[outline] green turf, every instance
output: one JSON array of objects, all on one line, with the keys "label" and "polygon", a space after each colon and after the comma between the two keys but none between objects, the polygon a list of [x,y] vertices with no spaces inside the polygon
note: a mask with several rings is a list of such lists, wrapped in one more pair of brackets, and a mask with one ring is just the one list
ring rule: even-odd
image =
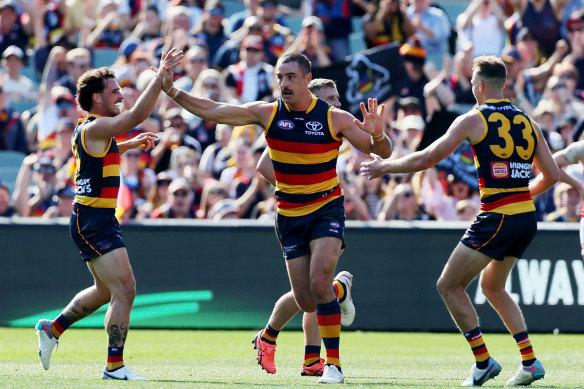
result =
[{"label": "green turf", "polygon": [[[101,381],[100,375],[105,363],[105,333],[99,330],[71,329],[62,337],[60,350],[54,351],[51,369],[44,372],[37,357],[37,339],[33,329],[0,328],[0,387],[84,388],[89,387],[210,388],[229,387],[295,387],[316,385],[316,377],[303,377],[299,374],[303,356],[303,337],[301,332],[283,331],[279,337],[276,358],[278,373],[270,376],[256,364],[251,343],[254,331],[233,331],[131,330],[125,353],[125,361],[135,372],[151,379],[147,383]],[[347,386],[402,388],[456,388],[465,377],[474,359],[461,334],[344,332],[341,341],[341,358]],[[547,372],[545,379],[534,383],[532,387],[547,388],[584,388],[584,370],[581,366],[584,358],[584,335],[552,334],[533,334],[531,338],[537,355],[543,362]],[[508,378],[515,373],[519,363],[519,355],[511,335],[486,334],[485,338],[490,352],[503,366],[500,376],[488,382],[486,387],[502,387]]]}]

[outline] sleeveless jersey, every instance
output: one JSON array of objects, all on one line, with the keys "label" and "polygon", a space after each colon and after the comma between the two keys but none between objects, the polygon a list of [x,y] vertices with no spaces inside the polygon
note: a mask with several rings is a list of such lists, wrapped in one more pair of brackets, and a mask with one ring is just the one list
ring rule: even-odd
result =
[{"label": "sleeveless jersey", "polygon": [[484,104],[476,108],[484,124],[485,130],[481,138],[471,145],[477,170],[481,203],[480,212],[491,212],[509,215],[527,212],[536,210],[530,194],[529,185],[532,163],[538,140],[537,133],[531,120],[524,112],[512,105],[508,99],[499,100],[491,99]]},{"label": "sleeveless jersey", "polygon": [[76,195],[73,202],[75,206],[87,206],[95,208],[116,208],[118,193],[120,185],[120,176],[119,169],[120,159],[117,144],[114,138],[110,139],[108,146],[103,154],[97,155],[92,154],[85,148],[85,131],[87,124],[98,118],[98,115],[90,115],[80,120],[74,131],[72,138],[72,149],[76,162],[75,182],[76,184]]},{"label": "sleeveless jersey", "polygon": [[334,134],[332,124],[331,113],[334,108],[322,100],[312,96],[312,102],[306,111],[291,111],[285,103],[280,99],[273,103],[273,109],[271,117],[265,129],[265,133],[276,178],[276,191],[275,196],[277,200],[278,213],[284,216],[296,217],[306,215],[315,211],[331,201],[343,195],[341,190],[336,172],[336,165],[341,139]]}]

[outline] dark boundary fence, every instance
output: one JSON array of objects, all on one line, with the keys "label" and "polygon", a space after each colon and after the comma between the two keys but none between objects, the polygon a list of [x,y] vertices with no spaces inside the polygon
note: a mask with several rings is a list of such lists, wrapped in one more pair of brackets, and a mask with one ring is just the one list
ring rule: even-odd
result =
[{"label": "dark boundary fence", "polygon": [[[277,298],[290,288],[273,225],[241,220],[230,222],[170,221],[148,221],[122,226],[138,287],[138,295],[132,317],[132,328],[218,328],[242,329],[263,327]],[[415,222],[348,222],[346,234],[347,246],[336,269],[351,271],[355,276],[353,292],[357,315],[351,329],[393,331],[456,331],[455,327],[435,288],[436,281],[448,257],[467,225],[459,223]],[[26,219],[1,219],[0,224],[0,290],[4,297],[0,305],[0,326],[31,326],[42,315],[52,318],[79,290],[91,285],[92,279],[69,236],[66,220],[46,221]],[[578,224],[542,223],[535,240],[513,270],[508,287],[521,306],[531,332],[551,332],[556,328],[563,332],[582,333],[584,318],[584,267],[579,251]],[[506,329],[477,288],[476,279],[468,290],[480,316],[482,329],[501,333]],[[80,322],[78,326],[100,327],[103,322],[103,310]],[[289,324],[289,328],[300,328],[300,314]]]}]

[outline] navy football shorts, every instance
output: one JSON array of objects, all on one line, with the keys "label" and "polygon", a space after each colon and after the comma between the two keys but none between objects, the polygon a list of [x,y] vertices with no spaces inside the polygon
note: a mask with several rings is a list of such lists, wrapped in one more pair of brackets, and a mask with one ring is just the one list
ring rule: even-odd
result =
[{"label": "navy football shorts", "polygon": [[520,258],[535,236],[537,229],[537,222],[535,212],[529,212],[512,215],[506,215],[495,213],[486,212],[478,214],[475,220],[462,237],[461,242],[468,247],[472,249],[480,252],[496,260],[501,261],[507,256]]},{"label": "navy football shorts", "polygon": [[344,197],[342,196],[325,205],[314,212],[307,215],[296,217],[288,217],[278,214],[276,218],[276,233],[283,253],[284,259],[288,260],[306,255],[310,253],[310,249],[309,244],[312,240],[323,237],[334,237],[339,238],[342,242],[342,248],[345,247],[344,237],[345,221]]},{"label": "navy football shorts", "polygon": [[88,261],[101,256],[117,248],[126,247],[122,239],[121,230],[120,226],[115,216],[115,209],[106,209],[86,207],[79,207],[75,206],[71,216],[69,225],[71,237],[77,246],[84,261]]}]

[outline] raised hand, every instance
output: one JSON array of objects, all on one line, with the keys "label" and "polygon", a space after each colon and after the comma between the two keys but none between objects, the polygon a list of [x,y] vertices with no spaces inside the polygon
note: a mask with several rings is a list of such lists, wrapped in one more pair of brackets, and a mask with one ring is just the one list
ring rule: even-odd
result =
[{"label": "raised hand", "polygon": [[383,171],[383,159],[376,154],[370,153],[373,160],[369,161],[365,161],[361,163],[360,172],[361,175],[369,179],[381,177],[386,173]]},{"label": "raised hand", "polygon": [[125,142],[125,143],[130,149],[135,148],[140,148],[145,150],[149,150],[155,146],[155,142],[158,138],[157,134],[149,132],[145,132],[138,135]]},{"label": "raised hand", "polygon": [[362,122],[357,119],[354,120],[354,123],[364,131],[374,137],[379,137],[383,135],[383,116],[385,108],[384,104],[381,105],[381,110],[378,114],[378,104],[377,99],[373,98],[368,98],[368,109],[365,108],[365,104],[361,101],[360,106],[363,118]]}]

